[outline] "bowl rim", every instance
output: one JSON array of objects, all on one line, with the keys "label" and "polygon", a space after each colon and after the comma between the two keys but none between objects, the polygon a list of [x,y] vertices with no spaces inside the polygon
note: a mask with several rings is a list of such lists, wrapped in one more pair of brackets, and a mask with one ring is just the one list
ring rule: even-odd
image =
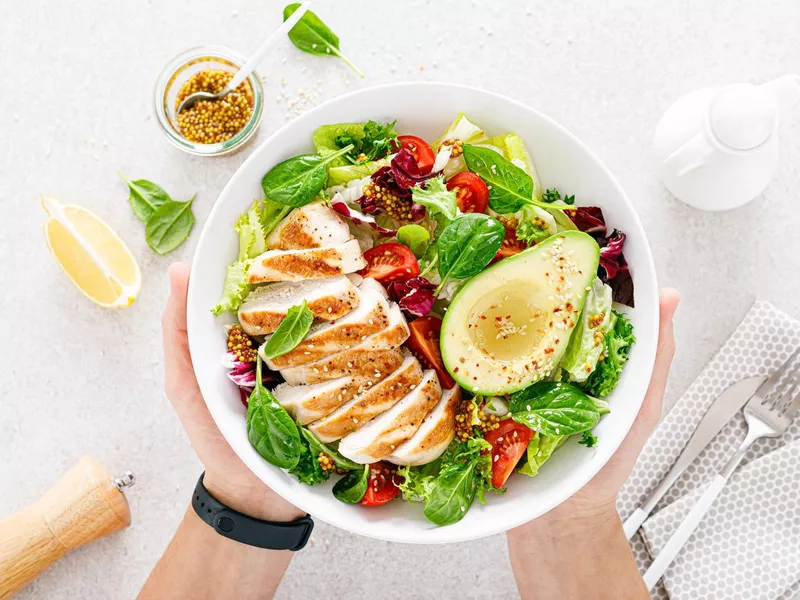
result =
[{"label": "bowl rim", "polygon": [[[643,260],[647,268],[640,269],[635,276],[657,292],[658,286],[652,251],[640,218],[624,189],[611,171],[585,143],[558,122],[530,105],[498,93],[467,85],[445,82],[422,82],[406,81],[369,86],[328,100],[280,127],[261,143],[237,169],[220,192],[207,218],[198,240],[191,266],[192,273],[199,269],[199,251],[208,236],[212,235],[208,226],[220,209],[219,199],[225,197],[251,164],[257,162],[264,149],[287,129],[314,118],[315,114],[334,103],[351,101],[355,98],[369,95],[379,90],[408,90],[421,87],[439,88],[444,92],[463,92],[482,95],[493,101],[510,103],[523,110],[533,113],[566,136],[590,157],[616,190],[630,217],[641,233]],[[533,517],[520,513],[518,518],[509,520],[491,530],[467,530],[438,536],[434,539],[421,539],[413,535],[403,535],[403,527],[393,527],[393,536],[380,535],[368,525],[332,515],[313,516],[323,522],[344,530],[378,540],[414,544],[430,544],[455,543],[479,539],[507,531],[540,517],[567,500],[591,481],[608,462],[629,434],[646,396],[646,390],[631,403],[630,410],[619,425],[626,432],[616,440],[602,446],[604,458],[595,462],[582,478],[576,479],[571,492],[561,499],[542,504],[540,513]],[[649,346],[643,346],[637,341],[638,353],[645,355],[639,372],[649,380],[654,367],[658,338],[658,293],[655,297],[655,333],[649,341]],[[193,278],[190,278],[187,300],[187,330],[190,354],[195,355],[194,349],[200,342],[192,336],[191,316],[194,312]],[[266,482],[249,463],[249,459],[236,453],[238,457],[265,485],[302,510],[309,512],[303,502],[285,495],[279,483],[277,490]],[[215,414],[220,408],[207,400],[202,396],[216,424],[217,420]],[[236,447],[220,427],[220,432],[231,447]],[[446,526],[436,530],[449,530]]]}]

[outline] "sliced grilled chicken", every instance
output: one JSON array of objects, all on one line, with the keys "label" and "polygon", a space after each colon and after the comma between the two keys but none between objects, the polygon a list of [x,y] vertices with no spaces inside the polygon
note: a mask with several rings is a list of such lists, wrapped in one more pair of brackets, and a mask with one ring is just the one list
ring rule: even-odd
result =
[{"label": "sliced grilled chicken", "polygon": [[461,388],[457,385],[452,388],[444,391],[438,404],[431,410],[413,436],[390,455],[387,460],[398,465],[421,465],[431,462],[440,456],[447,448],[455,436],[455,416],[457,407],[461,400]]},{"label": "sliced grilled chicken", "polygon": [[399,348],[376,351],[362,351],[346,350],[316,362],[301,366],[284,369],[280,371],[286,382],[292,385],[312,384],[348,376],[361,376],[370,377],[377,380],[382,379],[396,369],[403,361],[403,353]]},{"label": "sliced grilled chicken", "polygon": [[344,377],[312,385],[291,385],[283,382],[271,391],[279,403],[298,421],[303,425],[317,420],[329,414],[337,408],[374,385],[376,381],[367,377]]},{"label": "sliced grilled chicken", "polygon": [[421,382],[423,374],[420,364],[414,357],[408,355],[398,369],[360,395],[346,403],[324,418],[311,424],[308,428],[324,442],[330,442],[340,439],[346,435],[355,431],[377,416],[387,411],[405,396]]},{"label": "sliced grilled chicken", "polygon": [[347,224],[332,209],[322,202],[316,202],[294,209],[271,231],[266,240],[267,248],[271,250],[292,250],[317,248],[334,246],[344,243],[352,238]]},{"label": "sliced grilled chicken", "polygon": [[[377,357],[385,355],[389,351],[399,348],[406,340],[410,334],[406,321],[397,305],[393,305],[389,310],[389,325],[384,329],[370,336],[363,336],[357,345],[314,362],[281,370],[281,373],[287,382],[294,384],[307,383],[314,383],[356,373],[368,373],[369,365],[374,363],[377,370],[386,375],[396,368],[402,361],[393,362],[399,351],[390,356],[391,360],[383,360],[382,364],[375,363]],[[392,362],[392,367],[385,371],[388,362]]]},{"label": "sliced grilled chicken", "polygon": [[359,289],[360,301],[356,309],[336,321],[315,323],[304,340],[289,352],[274,359],[265,361],[268,367],[274,370],[301,365],[320,360],[327,356],[353,347],[359,344],[363,338],[383,330],[389,326],[389,305],[382,295],[371,289],[363,290]]},{"label": "sliced grilled chicken", "polygon": [[359,289],[362,290],[370,289],[375,291],[381,294],[384,298],[388,299],[388,293],[384,286],[372,278],[362,278],[361,282],[358,285]]},{"label": "sliced grilled chicken", "polygon": [[238,313],[239,320],[244,330],[251,335],[265,335],[274,332],[285,317],[289,308],[306,300],[309,308],[317,320],[332,321],[345,316],[358,306],[360,297],[357,289],[345,275],[321,280],[310,280],[294,282],[283,282],[257,288],[247,296]]},{"label": "sliced grilled chicken", "polygon": [[437,375],[433,370],[428,370],[423,373],[423,379],[414,389],[388,410],[375,418],[359,429],[343,438],[338,448],[339,452],[355,462],[363,464],[376,462],[388,457],[400,446],[411,438],[419,428],[427,414],[441,400],[442,390]]},{"label": "sliced grilled chicken", "polygon": [[279,281],[295,281],[330,277],[355,272],[367,265],[356,239],[335,246],[320,248],[293,250],[269,250],[255,258],[248,271],[248,282],[252,284]]}]

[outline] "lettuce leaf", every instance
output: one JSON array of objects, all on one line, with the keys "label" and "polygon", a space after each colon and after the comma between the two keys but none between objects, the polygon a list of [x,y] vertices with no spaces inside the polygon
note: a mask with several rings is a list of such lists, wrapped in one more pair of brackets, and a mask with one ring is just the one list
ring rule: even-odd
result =
[{"label": "lettuce leaf", "polygon": [[432,146],[434,153],[438,151],[443,142],[449,139],[455,139],[460,140],[466,144],[481,144],[490,141],[483,130],[469,120],[463,113],[459,113],[454,121],[447,129],[440,138],[435,141]]},{"label": "lettuce leaf", "polygon": [[[342,123],[340,124],[331,124],[318,127],[313,134],[313,141],[318,154],[324,156],[338,151],[342,148],[337,143],[337,139],[341,136],[346,136],[353,141],[360,142],[365,136],[365,123]],[[339,157],[330,164],[331,167],[335,167],[348,165],[350,163],[343,157]]]},{"label": "lettuce leaf", "polygon": [[230,264],[227,268],[222,297],[216,306],[210,310],[214,315],[218,316],[224,312],[236,312],[250,291],[251,287],[247,282],[248,281],[247,272],[253,260],[244,260]]},{"label": "lettuce leaf", "polygon": [[414,202],[425,206],[431,216],[438,214],[442,215],[449,220],[455,219],[458,213],[457,200],[456,192],[448,190],[442,177],[436,177],[429,180],[422,186],[416,186],[412,188],[412,198]]},{"label": "lettuce leaf", "polygon": [[266,250],[266,245],[265,236],[261,222],[261,216],[260,203],[255,202],[246,213],[242,214],[235,224],[234,229],[239,235],[239,251],[237,263],[257,256]]},{"label": "lettuce leaf", "polygon": [[611,311],[612,297],[612,289],[597,278],[588,292],[584,307],[577,324],[570,338],[567,348],[559,366],[569,374],[569,380],[578,383],[584,383],[597,366],[599,358],[605,350],[605,341],[606,333],[612,330],[614,318]]},{"label": "lettuce leaf", "polygon": [[490,139],[489,143],[499,148],[504,156],[514,164],[527,172],[533,180],[534,186],[534,193],[533,198],[537,200],[541,200],[543,192],[541,183],[530,155],[521,137],[514,133],[509,133],[504,135],[495,137]]},{"label": "lettuce leaf", "polygon": [[517,239],[532,245],[541,241],[555,234],[559,231],[555,218],[547,211],[539,207],[531,205],[527,205],[514,214],[517,221],[515,232]]},{"label": "lettuce leaf", "polygon": [[527,448],[527,463],[517,472],[532,477],[537,475],[542,465],[551,457],[553,452],[561,446],[566,439],[566,436],[558,435],[546,435],[535,432]]},{"label": "lettuce leaf", "polygon": [[329,479],[330,473],[323,470],[318,460],[318,453],[314,453],[310,446],[308,439],[303,436],[299,436],[302,446],[299,462],[293,468],[289,470],[289,473],[295,475],[300,482],[310,486],[316,485]]},{"label": "lettuce leaf", "polygon": [[629,357],[630,350],[636,340],[633,331],[633,326],[626,314],[612,311],[614,320],[612,328],[605,336],[604,344],[603,359],[598,361],[597,367],[584,384],[584,389],[595,396],[602,398],[608,396],[617,385],[624,366]]},{"label": "lettuce leaf", "polygon": [[361,164],[347,164],[343,166],[337,166],[329,168],[328,173],[328,186],[344,185],[350,181],[367,177],[384,167],[390,165],[390,157],[386,157],[378,160]]}]

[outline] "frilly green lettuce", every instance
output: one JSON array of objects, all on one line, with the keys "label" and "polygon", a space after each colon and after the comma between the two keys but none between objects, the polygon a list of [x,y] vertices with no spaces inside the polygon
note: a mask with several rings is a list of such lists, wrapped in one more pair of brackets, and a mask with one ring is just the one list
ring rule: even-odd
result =
[{"label": "frilly green lettuce", "polygon": [[248,281],[247,272],[253,260],[245,260],[232,263],[227,267],[222,296],[218,304],[210,310],[212,313],[218,316],[224,312],[236,312],[250,291],[250,285],[246,282]]}]

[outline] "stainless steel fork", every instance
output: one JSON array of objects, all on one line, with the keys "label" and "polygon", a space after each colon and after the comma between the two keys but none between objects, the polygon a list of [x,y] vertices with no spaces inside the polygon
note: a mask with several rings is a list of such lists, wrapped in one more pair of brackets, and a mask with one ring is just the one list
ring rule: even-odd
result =
[{"label": "stainless steel fork", "polygon": [[784,364],[763,383],[744,407],[743,412],[748,428],[747,434],[743,442],[722,470],[718,473],[650,566],[644,576],[647,589],[651,590],[664,573],[696,529],[753,443],[762,437],[777,437],[787,430],[800,406],[800,368],[793,366],[800,352],[799,348]]}]

